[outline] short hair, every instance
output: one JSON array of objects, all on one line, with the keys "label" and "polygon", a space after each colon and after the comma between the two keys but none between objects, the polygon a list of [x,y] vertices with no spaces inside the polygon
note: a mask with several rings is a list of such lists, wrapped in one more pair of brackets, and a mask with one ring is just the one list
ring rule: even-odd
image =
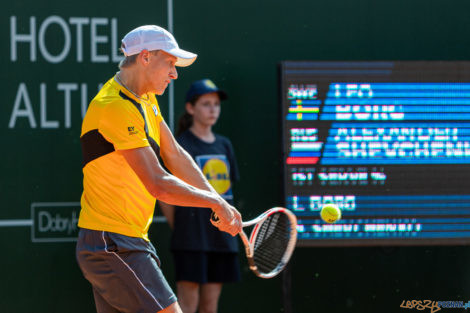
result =
[{"label": "short hair", "polygon": [[[129,67],[135,64],[139,54],[140,53],[129,56],[125,56],[123,60],[121,60],[118,66],[119,68],[120,69]],[[151,54],[155,55],[161,50],[153,50],[148,52],[152,53]],[[122,53],[122,48],[121,51]]]},{"label": "short hair", "polygon": [[125,58],[121,60],[118,66],[120,69],[129,67],[132,65],[136,63],[137,58],[138,54],[134,54],[136,55],[127,56],[123,57]]}]

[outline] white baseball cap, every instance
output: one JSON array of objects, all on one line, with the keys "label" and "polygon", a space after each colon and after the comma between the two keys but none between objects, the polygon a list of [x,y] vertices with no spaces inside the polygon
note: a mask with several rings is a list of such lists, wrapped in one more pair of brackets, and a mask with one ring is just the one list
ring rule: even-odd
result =
[{"label": "white baseball cap", "polygon": [[129,56],[137,54],[146,49],[147,51],[162,50],[178,58],[177,59],[176,66],[185,67],[191,65],[197,57],[197,54],[196,54],[180,49],[173,35],[166,30],[156,25],[145,25],[134,29],[123,37],[121,48],[125,56]]}]

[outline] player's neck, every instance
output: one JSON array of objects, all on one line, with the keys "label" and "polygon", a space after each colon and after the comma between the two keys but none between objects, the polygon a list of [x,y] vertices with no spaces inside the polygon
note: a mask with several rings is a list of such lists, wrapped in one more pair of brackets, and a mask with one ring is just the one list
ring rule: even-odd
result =
[{"label": "player's neck", "polygon": [[212,131],[212,127],[210,126],[204,125],[197,123],[192,123],[194,124],[190,127],[190,131],[197,137],[203,141],[209,143],[213,143],[215,140],[215,136],[213,132]]},{"label": "player's neck", "polygon": [[137,73],[136,73],[131,69],[122,69],[117,75],[119,82],[127,89],[133,94],[139,98],[143,97],[147,92],[144,85],[142,80],[141,79],[142,76]]}]

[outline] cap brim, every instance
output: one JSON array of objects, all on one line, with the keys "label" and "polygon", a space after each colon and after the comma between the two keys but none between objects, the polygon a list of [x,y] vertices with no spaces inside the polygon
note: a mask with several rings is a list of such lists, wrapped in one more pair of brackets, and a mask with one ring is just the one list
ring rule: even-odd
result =
[{"label": "cap brim", "polygon": [[177,57],[177,61],[174,65],[181,67],[186,67],[191,65],[196,60],[197,56],[198,55],[178,48],[177,48],[167,50],[163,49],[163,51],[164,51],[176,57]]}]

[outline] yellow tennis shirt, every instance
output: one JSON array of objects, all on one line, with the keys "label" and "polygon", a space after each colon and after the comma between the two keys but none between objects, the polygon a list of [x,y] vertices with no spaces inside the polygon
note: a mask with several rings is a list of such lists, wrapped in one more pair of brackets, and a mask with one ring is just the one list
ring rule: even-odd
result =
[{"label": "yellow tennis shirt", "polygon": [[114,76],[102,88],[90,104],[83,122],[80,140],[82,145],[83,159],[84,189],[81,199],[81,209],[78,226],[83,228],[113,232],[133,237],[139,237],[148,241],[148,230],[152,221],[156,199],[149,193],[143,184],[124,158],[117,150],[130,149],[149,146],[159,155],[161,113],[155,95],[149,93],[141,101],[117,82]]}]

